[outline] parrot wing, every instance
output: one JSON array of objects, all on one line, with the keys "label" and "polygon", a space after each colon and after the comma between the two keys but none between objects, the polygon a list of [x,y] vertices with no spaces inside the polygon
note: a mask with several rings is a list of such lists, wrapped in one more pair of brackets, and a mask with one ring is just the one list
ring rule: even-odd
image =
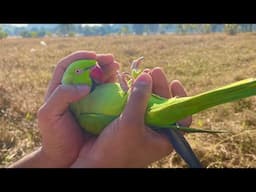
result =
[{"label": "parrot wing", "polygon": [[82,127],[83,128],[87,131],[93,134],[97,135],[109,124],[115,119],[119,116],[114,116],[102,114],[92,113],[81,113],[78,118],[79,122]]}]

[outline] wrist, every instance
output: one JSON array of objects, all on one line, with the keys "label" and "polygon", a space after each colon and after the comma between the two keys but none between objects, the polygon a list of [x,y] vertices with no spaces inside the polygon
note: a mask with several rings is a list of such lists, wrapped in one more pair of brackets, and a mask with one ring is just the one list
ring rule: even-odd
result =
[{"label": "wrist", "polygon": [[95,168],[104,167],[100,165],[102,164],[100,163],[99,162],[95,160],[83,159],[78,158],[71,166],[71,168]]},{"label": "wrist", "polygon": [[35,151],[27,155],[18,161],[13,164],[8,167],[10,168],[40,168],[49,167],[51,163],[47,159],[41,147]]},{"label": "wrist", "polygon": [[27,155],[20,160],[9,166],[9,168],[51,168],[64,167],[68,167],[65,165],[63,165],[59,162],[49,157],[42,147],[40,147],[35,151]]},{"label": "wrist", "polygon": [[126,161],[122,161],[115,159],[112,158],[107,160],[106,158],[95,158],[90,157],[86,158],[78,158],[71,166],[71,168],[145,168],[149,165],[143,164],[141,164],[137,162],[133,162],[125,160]]}]

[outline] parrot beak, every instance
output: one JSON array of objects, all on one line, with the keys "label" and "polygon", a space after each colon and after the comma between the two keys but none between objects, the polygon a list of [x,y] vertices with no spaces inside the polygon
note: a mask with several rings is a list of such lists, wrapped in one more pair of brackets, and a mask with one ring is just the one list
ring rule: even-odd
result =
[{"label": "parrot beak", "polygon": [[102,70],[99,65],[95,65],[95,66],[91,68],[90,75],[93,80],[97,83],[103,83],[103,80],[104,74]]}]

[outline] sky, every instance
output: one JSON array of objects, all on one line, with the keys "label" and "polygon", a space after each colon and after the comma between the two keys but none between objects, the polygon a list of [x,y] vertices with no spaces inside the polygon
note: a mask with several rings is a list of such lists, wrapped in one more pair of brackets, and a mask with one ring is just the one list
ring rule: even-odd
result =
[{"label": "sky", "polygon": [[26,27],[28,25],[26,24],[10,24],[18,27]]},{"label": "sky", "polygon": [[[10,24],[18,27],[25,27],[29,24]],[[88,25],[89,26],[93,26],[102,25],[100,24],[82,24],[82,26]]]}]

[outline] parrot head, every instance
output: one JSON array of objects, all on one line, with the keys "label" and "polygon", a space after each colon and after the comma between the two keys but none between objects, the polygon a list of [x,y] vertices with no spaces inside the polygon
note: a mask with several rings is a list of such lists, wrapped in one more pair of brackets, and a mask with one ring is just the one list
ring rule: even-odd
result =
[{"label": "parrot head", "polygon": [[94,82],[100,82],[103,75],[103,73],[101,69],[97,64],[96,60],[77,60],[69,65],[64,73],[63,77],[62,78],[62,84],[70,85],[74,85],[85,84],[91,87],[92,87]]}]

